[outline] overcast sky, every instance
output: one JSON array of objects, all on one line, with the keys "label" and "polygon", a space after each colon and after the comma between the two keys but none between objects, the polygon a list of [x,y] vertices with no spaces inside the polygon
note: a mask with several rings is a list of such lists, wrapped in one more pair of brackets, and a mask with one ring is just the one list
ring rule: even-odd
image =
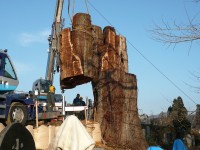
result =
[{"label": "overcast sky", "polygon": [[[86,5],[84,0],[76,0],[74,7],[74,13],[80,12],[87,13],[87,9],[91,16],[92,24],[104,27],[110,25],[114,27],[118,31],[117,34],[121,34],[127,38],[127,44],[129,64],[129,73],[133,73],[137,76],[138,86],[138,108],[140,113],[157,114],[167,110],[174,98],[181,96],[187,109],[192,110],[196,110],[196,105],[200,100],[200,95],[190,86],[200,86],[199,82],[190,74],[199,72],[200,68],[200,63],[199,59],[200,53],[200,46],[198,42],[194,42],[190,50],[190,43],[177,45],[173,48],[153,40],[148,30],[152,29],[155,23],[162,26],[162,19],[172,25],[175,20],[177,24],[189,24],[188,16],[194,18],[194,22],[200,21],[200,10],[199,3],[194,3],[189,0],[147,0],[128,0],[124,1],[114,0],[90,0]],[[56,0],[36,0],[32,1],[22,0],[15,1],[11,0],[0,1],[0,49],[7,49],[17,71],[18,78],[20,83],[17,90],[22,91],[28,91],[32,89],[32,84],[36,79],[45,77],[47,57],[48,43],[47,39],[51,31],[51,26],[53,22]],[[88,84],[82,85],[70,90],[66,90],[65,94],[67,102],[71,103],[78,92],[83,98],[87,97],[93,99],[91,83]],[[65,18],[65,27],[71,27],[68,11],[68,1],[64,1],[63,18]],[[60,94],[59,81],[59,74],[57,74],[55,80],[56,92]],[[72,5],[69,13],[72,14]]]}]

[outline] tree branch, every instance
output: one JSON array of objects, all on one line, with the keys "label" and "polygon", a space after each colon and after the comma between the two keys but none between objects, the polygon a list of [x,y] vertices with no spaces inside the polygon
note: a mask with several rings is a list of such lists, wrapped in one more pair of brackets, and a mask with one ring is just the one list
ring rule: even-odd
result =
[{"label": "tree branch", "polygon": [[190,22],[190,25],[186,26],[182,25],[178,25],[174,22],[173,26],[170,26],[166,23],[164,23],[163,27],[156,25],[155,24],[155,28],[149,31],[152,33],[153,37],[153,39],[157,40],[164,43],[173,44],[181,43],[186,42],[191,42],[195,41],[200,40],[200,25],[198,24],[192,24],[192,22]]}]

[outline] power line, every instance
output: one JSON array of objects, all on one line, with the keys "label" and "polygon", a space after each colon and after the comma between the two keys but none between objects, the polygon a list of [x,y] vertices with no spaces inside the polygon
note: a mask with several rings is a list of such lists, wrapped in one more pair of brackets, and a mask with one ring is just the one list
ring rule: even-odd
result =
[{"label": "power line", "polygon": [[169,78],[160,70],[152,63],[149,59],[136,48],[132,43],[127,40],[128,42],[140,55],[149,63],[162,75],[175,87],[189,99],[195,104],[198,104],[188,95],[177,85]]},{"label": "power line", "polygon": [[[126,40],[139,54],[150,64],[162,75],[176,88],[190,100],[195,104],[197,105],[197,103],[187,94],[177,85],[168,77],[157,67],[141,52],[127,39]],[[88,2],[93,9],[96,10],[97,13],[103,18],[104,18],[109,25],[113,26],[109,20],[98,10],[89,2],[89,0],[88,1]],[[120,35],[120,33],[116,28],[116,30]]]}]

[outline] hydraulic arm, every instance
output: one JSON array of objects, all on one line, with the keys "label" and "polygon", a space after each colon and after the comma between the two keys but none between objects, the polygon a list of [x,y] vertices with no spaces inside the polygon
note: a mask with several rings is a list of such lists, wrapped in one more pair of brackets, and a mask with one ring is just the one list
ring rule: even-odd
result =
[{"label": "hydraulic arm", "polygon": [[53,84],[53,78],[55,71],[55,70],[59,71],[59,59],[60,61],[59,54],[59,45],[58,38],[59,34],[61,31],[63,27],[62,11],[63,7],[64,0],[57,0],[57,2],[55,10],[54,23],[53,21],[51,35],[49,35],[49,52],[47,61],[47,65],[45,79],[51,81]]}]

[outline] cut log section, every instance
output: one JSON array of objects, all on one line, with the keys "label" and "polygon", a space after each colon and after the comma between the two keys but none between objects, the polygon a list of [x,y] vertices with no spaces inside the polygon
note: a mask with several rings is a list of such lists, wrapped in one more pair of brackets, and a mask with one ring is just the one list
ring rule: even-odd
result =
[{"label": "cut log section", "polygon": [[92,29],[90,17],[88,14],[84,14],[78,13],[73,18],[72,30],[69,28],[64,29],[61,33],[60,38],[60,49],[61,71],[61,86],[63,89],[67,89],[75,87],[76,85],[80,85],[88,82],[92,80],[93,74],[93,70],[91,66],[93,65],[92,58],[92,54],[93,55],[91,51],[92,49],[92,39],[93,41],[92,33]]}]

